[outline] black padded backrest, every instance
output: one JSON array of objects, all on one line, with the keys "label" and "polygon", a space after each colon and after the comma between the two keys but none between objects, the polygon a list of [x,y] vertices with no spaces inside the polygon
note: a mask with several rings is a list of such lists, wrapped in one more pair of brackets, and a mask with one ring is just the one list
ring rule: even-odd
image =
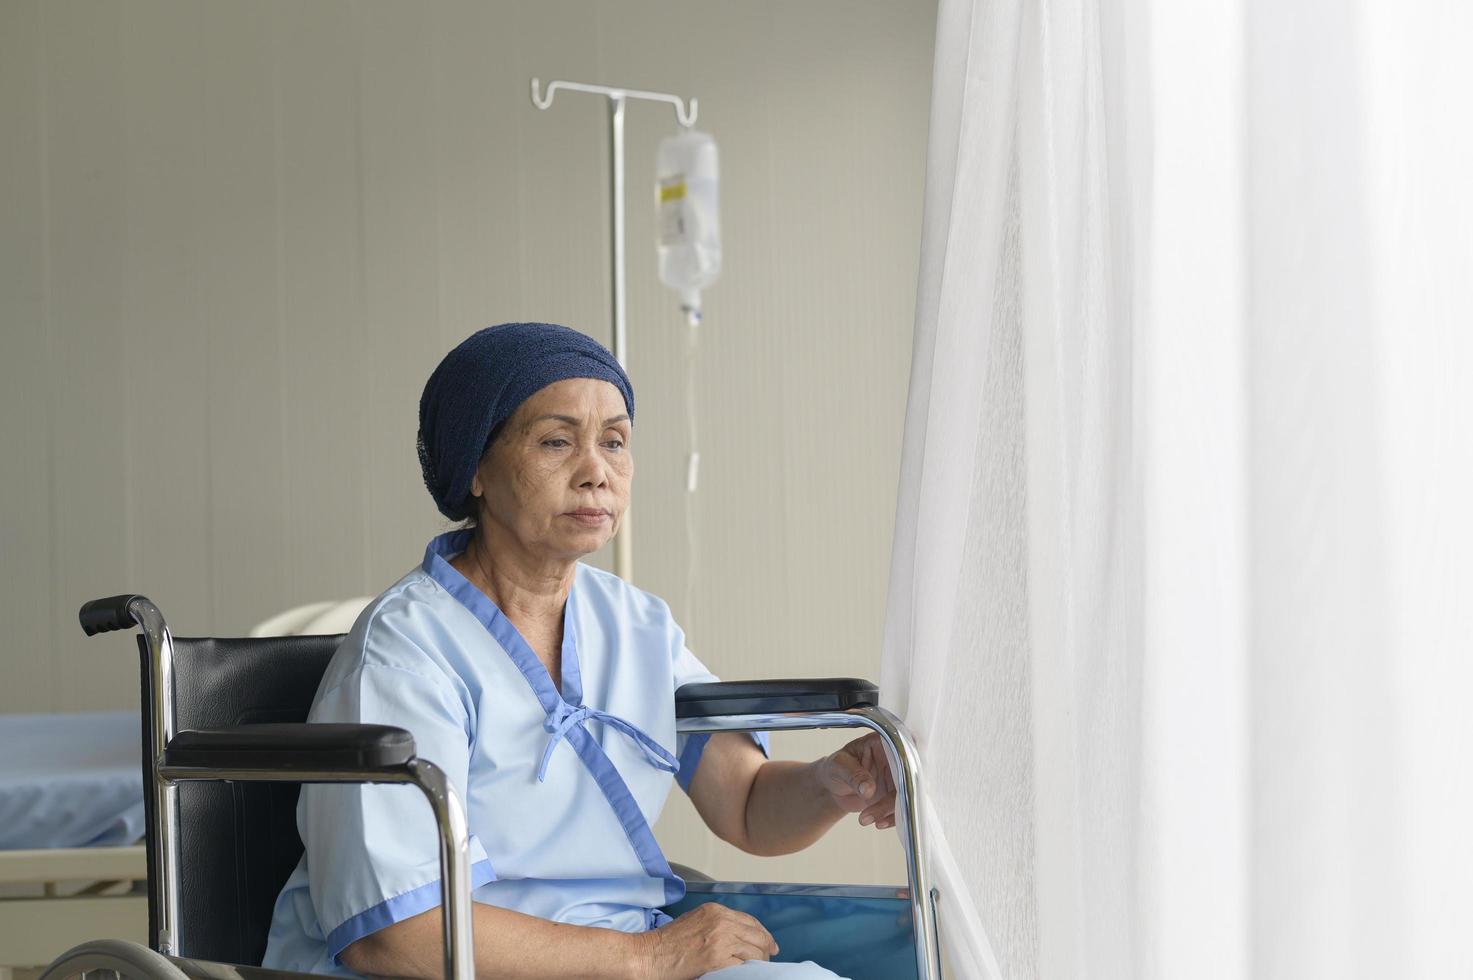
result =
[{"label": "black padded backrest", "polygon": [[[299,785],[290,783],[209,783],[180,783],[180,953],[187,957],[255,966],[261,963],[275,900],[303,851],[295,821]],[[322,676],[342,637],[316,635],[251,639],[174,638],[174,695],[176,731],[256,723],[305,721]],[[144,785],[151,786],[151,715],[144,708]],[[148,653],[141,635],[143,705],[150,705]],[[148,843],[149,874],[156,873],[156,842],[150,832]],[[157,948],[157,915],[150,898],[150,941]],[[152,794],[145,793],[150,820],[152,826]]]}]

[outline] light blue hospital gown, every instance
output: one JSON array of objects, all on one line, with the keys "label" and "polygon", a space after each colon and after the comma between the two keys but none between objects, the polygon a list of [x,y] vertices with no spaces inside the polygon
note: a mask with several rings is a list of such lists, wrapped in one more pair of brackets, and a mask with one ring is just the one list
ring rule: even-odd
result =
[{"label": "light blue hospital gown", "polygon": [[[715,679],[689,651],[664,602],[605,572],[580,564],[565,608],[561,691],[502,611],[448,563],[468,542],[468,531],[434,538],[421,565],[366,608],[330,663],[310,713],[310,721],[379,723],[404,727],[415,737],[417,754],[443,768],[467,802],[473,900],[561,922],[639,933],[669,920],[658,908],[683,897],[685,885],[671,870],[651,831],[675,778],[687,789],[707,737],[676,737],[672,692],[682,684]],[[297,819],[306,852],[277,899],[263,965],[271,968],[353,976],[337,959],[343,949],[361,937],[440,904],[437,837],[429,806],[413,786],[316,784],[303,787]],[[820,966],[753,962],[707,975],[744,980],[834,977]]]}]

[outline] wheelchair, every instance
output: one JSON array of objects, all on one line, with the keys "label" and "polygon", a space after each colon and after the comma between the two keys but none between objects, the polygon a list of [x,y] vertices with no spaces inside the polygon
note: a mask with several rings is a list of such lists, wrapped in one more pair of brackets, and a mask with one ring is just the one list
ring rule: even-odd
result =
[{"label": "wheelchair", "polygon": [[[87,635],[139,627],[149,926],[149,947],[113,939],[84,943],[63,954],[42,973],[43,980],[113,975],[162,980],[251,980],[304,976],[260,968],[276,897],[303,853],[295,822],[299,784],[339,782],[408,783],[425,795],[438,827],[446,976],[458,980],[474,978],[467,820],[459,794],[434,762],[416,756],[413,736],[403,729],[377,725],[305,723],[311,701],[342,636],[313,635],[260,638],[174,638],[157,606],[140,594],[90,600],[80,608],[79,619]],[[934,893],[923,869],[918,758],[913,740],[898,719],[878,705],[878,689],[867,681],[843,678],[690,684],[675,693],[678,733],[866,728],[879,732],[897,782],[896,825],[905,849],[908,892],[885,887],[718,882],[674,864],[687,883],[687,896],[664,910],[672,917],[712,900],[757,916],[779,942],[782,960],[813,960],[853,980],[941,980]]]}]

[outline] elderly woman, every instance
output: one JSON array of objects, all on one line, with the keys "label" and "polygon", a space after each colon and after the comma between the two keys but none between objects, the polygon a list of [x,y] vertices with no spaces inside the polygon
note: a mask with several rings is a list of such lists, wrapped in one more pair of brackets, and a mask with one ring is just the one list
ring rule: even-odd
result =
[{"label": "elderly woman", "polygon": [[[420,755],[442,767],[466,799],[471,841],[475,957],[480,977],[761,978],[830,978],[835,975],[813,963],[767,963],[779,949],[756,918],[710,903],[672,920],[659,910],[685,893],[650,830],[676,780],[715,835],[752,854],[777,855],[802,850],[849,812],[880,829],[894,825],[894,789],[879,743],[870,735],[813,764],[766,760],[766,739],[731,733],[675,739],[673,692],[682,684],[716,679],[691,653],[665,602],[581,561],[615,534],[630,498],[634,399],[629,379],[608,351],[579,332],[549,324],[518,323],[482,329],[447,354],[426,385],[420,406],[420,458],[426,483],[443,515],[467,526],[431,540],[422,563],[366,608],[331,662],[311,710],[312,721],[382,723],[412,732]],[[437,849],[428,810],[412,788],[389,786],[308,786],[302,792],[298,820],[306,852],[277,900],[265,962],[268,967],[322,973],[433,977],[442,970]]]}]

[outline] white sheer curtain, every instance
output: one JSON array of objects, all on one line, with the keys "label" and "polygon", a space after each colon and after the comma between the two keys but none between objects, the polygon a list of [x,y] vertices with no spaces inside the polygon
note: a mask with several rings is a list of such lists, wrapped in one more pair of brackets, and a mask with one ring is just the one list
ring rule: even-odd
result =
[{"label": "white sheer curtain", "polygon": [[1330,0],[940,0],[916,336],[882,680],[886,701],[919,734],[932,810],[928,862],[939,885],[942,944],[961,978],[1473,977],[1473,970],[1473,482],[1473,5]]}]

